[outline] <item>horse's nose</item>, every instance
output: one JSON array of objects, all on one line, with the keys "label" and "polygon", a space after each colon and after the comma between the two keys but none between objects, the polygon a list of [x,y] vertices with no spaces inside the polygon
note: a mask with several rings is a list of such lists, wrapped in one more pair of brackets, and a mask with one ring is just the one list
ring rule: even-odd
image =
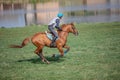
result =
[{"label": "horse's nose", "polygon": [[77,35],[79,34],[77,30],[76,29],[75,36],[79,36]]}]

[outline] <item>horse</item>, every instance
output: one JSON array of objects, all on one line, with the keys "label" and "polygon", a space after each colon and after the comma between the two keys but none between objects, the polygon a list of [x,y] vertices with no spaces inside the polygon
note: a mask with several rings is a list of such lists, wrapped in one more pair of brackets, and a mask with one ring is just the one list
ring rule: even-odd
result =
[{"label": "horse", "polygon": [[[51,40],[47,37],[45,32],[39,32],[35,34],[31,37],[28,37],[24,39],[21,45],[12,45],[9,47],[14,48],[22,48],[28,44],[30,42],[32,42],[34,46],[38,47],[37,48],[34,52],[36,54],[41,58],[42,62],[49,64],[50,62],[44,57],[43,53],[43,49],[46,45],[46,47],[50,47],[51,49],[50,44],[51,44]],[[70,49],[70,47],[66,45],[67,39],[69,33],[73,33],[76,37],[78,34],[78,32],[74,25],[74,23],[68,23],[70,24],[65,24],[61,25],[61,27],[62,31],[59,31],[57,30],[59,38],[57,39],[55,43],[56,45],[53,47],[51,48],[57,48],[58,49],[60,53],[60,57],[64,56],[64,53],[63,48],[67,49],[66,50],[66,54]]]}]

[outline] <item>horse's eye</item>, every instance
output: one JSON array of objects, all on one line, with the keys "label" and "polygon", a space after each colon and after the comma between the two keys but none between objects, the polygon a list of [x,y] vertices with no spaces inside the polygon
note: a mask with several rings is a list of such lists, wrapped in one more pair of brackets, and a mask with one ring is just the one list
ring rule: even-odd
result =
[{"label": "horse's eye", "polygon": [[72,29],[75,29],[75,27],[72,27]]}]

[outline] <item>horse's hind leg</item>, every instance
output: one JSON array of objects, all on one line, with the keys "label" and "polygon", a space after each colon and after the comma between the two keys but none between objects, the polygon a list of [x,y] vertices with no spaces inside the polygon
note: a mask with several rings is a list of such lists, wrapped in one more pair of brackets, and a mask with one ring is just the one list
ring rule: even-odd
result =
[{"label": "horse's hind leg", "polygon": [[40,46],[35,50],[35,53],[41,58],[42,62],[46,62],[47,64],[51,63],[43,56],[42,49],[44,47]]},{"label": "horse's hind leg", "polygon": [[46,62],[48,65],[50,63],[43,55],[42,51],[40,54],[42,57],[43,58],[43,62]]},{"label": "horse's hind leg", "polygon": [[36,55],[37,54],[42,60],[43,61],[44,61],[42,55],[39,55],[42,53],[42,49],[39,47],[34,51]]}]

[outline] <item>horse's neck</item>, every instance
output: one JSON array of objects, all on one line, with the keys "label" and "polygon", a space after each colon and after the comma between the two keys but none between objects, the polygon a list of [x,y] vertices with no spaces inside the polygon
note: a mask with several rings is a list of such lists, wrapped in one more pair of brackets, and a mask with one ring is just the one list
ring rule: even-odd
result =
[{"label": "horse's neck", "polygon": [[68,39],[67,38],[67,37],[69,33],[67,32],[61,32],[59,36],[60,36],[60,38]]},{"label": "horse's neck", "polygon": [[62,31],[59,33],[59,37],[64,40],[66,41],[67,39],[67,37],[69,33],[65,30],[66,31]]}]

